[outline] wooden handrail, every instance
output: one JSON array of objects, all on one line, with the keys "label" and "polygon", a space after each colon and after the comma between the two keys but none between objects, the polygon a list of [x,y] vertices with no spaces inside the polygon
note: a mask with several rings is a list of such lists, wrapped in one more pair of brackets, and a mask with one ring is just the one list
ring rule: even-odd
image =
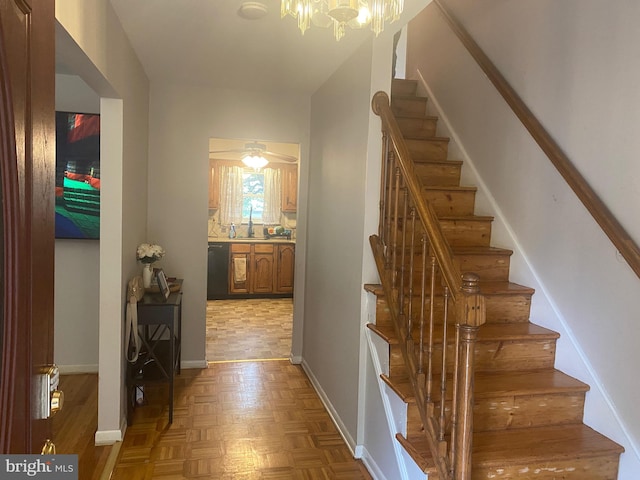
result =
[{"label": "wooden handrail", "polygon": [[598,196],[585,179],[503,76],[458,20],[454,17],[441,0],[433,0],[454,32],[522,123],[562,176],[638,277],[640,278],[640,249],[628,233]]},{"label": "wooden handrail", "polygon": [[[421,182],[414,170],[414,163],[394,114],[391,109],[388,94],[377,91],[372,100],[372,109],[382,120],[382,167],[379,235],[371,235],[370,241],[391,319],[414,394],[427,442],[439,476],[443,480],[470,480],[473,413],[474,348],[480,326],[485,323],[486,312],[484,296],[480,292],[478,275],[468,272],[461,274],[432,205],[424,197]],[[447,330],[450,323],[455,323],[455,339],[452,346]],[[441,301],[442,311],[437,314],[440,327],[436,333],[435,304]],[[416,231],[421,233],[421,251],[416,251]],[[436,283],[442,283],[441,299],[437,301]],[[449,414],[445,406],[450,391],[452,400]],[[431,270],[427,273],[427,258],[431,259]],[[453,362],[447,360],[453,346]],[[436,389],[439,400],[435,402],[433,393]],[[416,257],[420,258],[420,267],[415,264]],[[449,302],[454,308],[450,316]],[[415,302],[421,302],[414,311]]]},{"label": "wooden handrail", "polygon": [[[431,206],[424,202],[418,202],[415,207],[431,241],[431,246],[434,252],[446,283],[450,290],[454,301],[462,286],[462,277],[460,271],[452,261],[453,255],[448,243],[445,238],[436,215]],[[372,100],[372,109],[381,119],[386,128],[395,152],[407,186],[413,198],[422,198],[421,187],[415,175],[412,174],[413,166],[407,146],[390,107],[389,97],[385,92],[379,91],[374,96]]]}]

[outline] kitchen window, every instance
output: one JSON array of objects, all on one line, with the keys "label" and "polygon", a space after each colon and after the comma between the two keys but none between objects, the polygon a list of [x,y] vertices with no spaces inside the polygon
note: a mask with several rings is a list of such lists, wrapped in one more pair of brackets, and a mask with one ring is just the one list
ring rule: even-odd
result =
[{"label": "kitchen window", "polygon": [[242,219],[243,223],[248,223],[251,215],[252,222],[262,223],[265,199],[264,182],[265,175],[261,172],[256,172],[251,170],[245,169],[242,177],[243,185],[242,192],[243,196],[242,209]]},{"label": "kitchen window", "polygon": [[259,171],[234,166],[220,165],[220,172],[221,177],[220,224],[225,225],[248,223],[250,212],[253,223],[262,223],[266,225],[280,224],[281,206],[281,173],[279,168],[264,168]]}]

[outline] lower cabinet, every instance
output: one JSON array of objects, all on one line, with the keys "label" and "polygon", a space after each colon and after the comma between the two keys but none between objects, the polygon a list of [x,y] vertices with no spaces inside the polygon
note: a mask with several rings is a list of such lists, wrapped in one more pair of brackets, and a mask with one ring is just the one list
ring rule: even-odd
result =
[{"label": "lower cabinet", "polygon": [[229,278],[229,294],[285,294],[293,292],[293,274],[295,253],[294,244],[254,243],[232,243],[231,248]]},{"label": "lower cabinet", "polygon": [[282,245],[278,245],[277,258],[276,260],[277,270],[275,278],[276,283],[275,288],[277,293],[293,293],[294,277],[295,249],[295,244],[284,244]]}]

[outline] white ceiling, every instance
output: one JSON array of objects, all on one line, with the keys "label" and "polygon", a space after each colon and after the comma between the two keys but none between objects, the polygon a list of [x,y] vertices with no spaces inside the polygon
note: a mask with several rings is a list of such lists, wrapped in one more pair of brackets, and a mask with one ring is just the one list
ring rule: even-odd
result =
[{"label": "white ceiling", "polygon": [[280,11],[280,0],[259,0],[268,7],[268,14],[260,20],[247,20],[236,14],[244,0],[110,0],[119,19],[151,82],[168,81],[184,84],[205,85],[212,87],[272,92],[277,91],[297,92],[311,94],[372,34],[369,29],[351,30],[337,43],[333,37],[333,31],[312,26],[303,37],[297,26],[297,20],[289,16],[281,20]]}]

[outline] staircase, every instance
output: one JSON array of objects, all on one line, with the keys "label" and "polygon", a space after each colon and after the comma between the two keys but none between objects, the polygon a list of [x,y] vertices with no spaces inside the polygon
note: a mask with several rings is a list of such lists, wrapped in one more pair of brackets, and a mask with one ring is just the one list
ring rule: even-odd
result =
[{"label": "staircase", "polygon": [[[436,136],[437,117],[426,116],[426,99],[416,95],[416,81],[393,80],[391,107],[414,163],[413,170],[420,180],[424,198],[432,205],[460,272],[473,272],[478,275],[486,306],[486,323],[479,328],[475,352],[475,374],[471,468],[470,479],[613,480],[617,478],[619,456],[623,448],[582,423],[585,394],[590,387],[554,368],[557,333],[530,323],[529,312],[533,289],[509,282],[509,266],[511,251],[490,246],[492,217],[474,215],[475,187],[460,186],[460,170],[463,162],[448,159],[448,139]],[[388,303],[381,285],[366,285],[366,290],[376,296],[376,322],[367,327],[388,344],[388,374],[381,375],[381,379],[407,406],[406,435],[397,434],[397,440],[429,479],[439,478],[426,438],[401,344],[389,313]],[[434,311],[441,312],[444,308],[442,289],[437,288],[434,298]],[[408,231],[417,228],[404,219],[398,223],[398,229]],[[444,402],[447,419],[451,416],[450,389]],[[436,388],[433,399],[437,409],[442,401]],[[419,338],[416,322],[412,325],[413,339]],[[448,334],[453,350],[453,327]],[[443,330],[441,321],[434,329]],[[433,384],[440,382],[436,372]],[[453,352],[446,360],[453,362]]]}]

